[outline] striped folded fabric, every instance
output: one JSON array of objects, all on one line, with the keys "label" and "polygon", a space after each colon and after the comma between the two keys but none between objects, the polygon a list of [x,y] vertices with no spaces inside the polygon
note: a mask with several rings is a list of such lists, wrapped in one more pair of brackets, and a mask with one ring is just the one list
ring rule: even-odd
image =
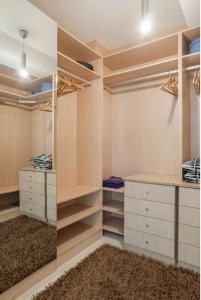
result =
[{"label": "striped folded fabric", "polygon": [[182,166],[183,170],[184,170],[184,179],[187,181],[194,183],[200,183],[200,158],[199,158],[189,161],[185,162]]},{"label": "striped folded fabric", "polygon": [[52,169],[52,154],[41,154],[33,156],[30,160],[32,164],[33,168],[40,169]]}]

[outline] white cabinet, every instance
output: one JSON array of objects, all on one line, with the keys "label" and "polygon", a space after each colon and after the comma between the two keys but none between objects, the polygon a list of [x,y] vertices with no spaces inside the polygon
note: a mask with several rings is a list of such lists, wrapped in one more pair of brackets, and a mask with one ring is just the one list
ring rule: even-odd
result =
[{"label": "white cabinet", "polygon": [[47,217],[50,223],[56,225],[57,215],[57,211],[56,194],[56,174],[50,173],[48,173],[47,176]]},{"label": "white cabinet", "polygon": [[124,201],[125,209],[124,224],[125,222],[124,235],[125,243],[130,245],[150,251],[149,256],[152,252],[174,259],[174,253],[175,217],[175,187],[173,186],[135,182],[126,182],[125,187],[125,197]]},{"label": "white cabinet", "polygon": [[195,188],[189,188],[179,187],[179,217],[178,224],[179,222],[178,229],[178,242],[179,240],[178,249],[178,257],[179,263],[183,263],[198,267],[200,263],[199,261],[200,245],[200,202],[199,198],[200,194],[200,190]]}]

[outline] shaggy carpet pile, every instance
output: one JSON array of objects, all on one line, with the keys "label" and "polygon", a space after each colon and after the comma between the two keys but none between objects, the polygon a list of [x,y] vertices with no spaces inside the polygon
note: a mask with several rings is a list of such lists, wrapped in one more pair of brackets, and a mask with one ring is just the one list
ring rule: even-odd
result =
[{"label": "shaggy carpet pile", "polygon": [[0,294],[20,281],[52,260],[56,258],[56,232],[55,228],[35,219],[25,216],[20,216],[16,218],[5,222],[0,223]]},{"label": "shaggy carpet pile", "polygon": [[165,265],[152,259],[137,255],[131,252],[113,247],[108,245],[104,245],[98,249],[65,274],[59,278],[56,282],[49,286],[43,291],[33,297],[34,300],[113,300],[111,299],[120,300],[172,300],[199,300],[199,274],[194,272],[172,266]]}]

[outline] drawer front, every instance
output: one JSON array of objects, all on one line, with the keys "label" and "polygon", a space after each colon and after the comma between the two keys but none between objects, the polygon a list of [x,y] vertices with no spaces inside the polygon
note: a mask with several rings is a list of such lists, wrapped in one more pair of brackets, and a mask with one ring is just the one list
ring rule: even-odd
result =
[{"label": "drawer front", "polygon": [[56,186],[56,174],[48,173],[47,174],[47,184]]},{"label": "drawer front", "polygon": [[156,219],[128,213],[125,213],[124,219],[125,225],[127,228],[139,231],[146,233],[151,234],[170,239],[174,239],[174,223]]},{"label": "drawer front", "polygon": [[20,191],[25,191],[34,193],[38,194],[45,195],[45,185],[40,183],[30,182],[24,181],[20,181]]},{"label": "drawer front", "polygon": [[133,182],[126,182],[125,189],[125,195],[131,197],[139,199],[142,199],[166,203],[175,204],[175,187],[171,186],[160,185],[154,184],[139,183]]},{"label": "drawer front", "polygon": [[21,191],[20,194],[20,201],[27,202],[37,205],[41,206],[45,206],[45,196],[39,194],[35,194],[30,192]]},{"label": "drawer front", "polygon": [[155,236],[140,232],[132,230],[125,228],[125,233],[124,239],[125,243],[145,249],[151,251],[170,257],[174,258],[174,242],[171,240]]},{"label": "drawer front", "polygon": [[196,208],[187,207],[183,206],[179,206],[179,223],[182,224],[191,226],[200,227],[200,209]]},{"label": "drawer front", "polygon": [[160,219],[172,222],[174,222],[174,210],[175,206],[170,204],[155,202],[137,199],[134,199],[129,197],[125,197],[125,204],[124,202],[125,208],[125,212],[133,213],[144,216]]},{"label": "drawer front", "polygon": [[199,228],[190,226],[184,225],[179,224],[179,242],[180,242],[192,245],[198,247],[200,247],[200,230]]},{"label": "drawer front", "polygon": [[57,203],[56,202],[56,198],[55,197],[47,196],[47,207],[51,208],[56,210]]},{"label": "drawer front", "polygon": [[47,195],[52,197],[56,197],[56,186],[52,185],[49,185],[48,183],[47,188]]},{"label": "drawer front", "polygon": [[185,244],[179,243],[179,257],[178,257],[180,262],[182,262],[195,266],[199,267],[200,265],[200,248]]},{"label": "drawer front", "polygon": [[39,183],[43,183],[44,185],[45,179],[45,174],[42,172],[37,172],[39,171],[34,172],[30,171],[20,171],[20,181],[25,181]]},{"label": "drawer front", "polygon": [[57,217],[57,211],[58,210],[54,209],[47,207],[47,218],[52,221],[55,221],[56,223]]},{"label": "drawer front", "polygon": [[45,218],[45,207],[41,206],[35,205],[31,203],[20,201],[20,210],[21,212],[28,213],[28,214],[42,218]]},{"label": "drawer front", "polygon": [[199,189],[187,188],[179,188],[179,205],[190,207],[200,208],[200,191]]}]

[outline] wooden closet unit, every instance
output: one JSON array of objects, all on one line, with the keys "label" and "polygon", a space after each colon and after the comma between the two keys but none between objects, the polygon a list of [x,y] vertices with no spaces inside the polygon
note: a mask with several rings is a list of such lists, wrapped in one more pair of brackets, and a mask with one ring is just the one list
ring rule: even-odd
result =
[{"label": "wooden closet unit", "polygon": [[[82,90],[70,92],[63,96],[58,97],[56,111],[56,160],[57,182],[57,207],[58,221],[57,225],[58,235],[58,264],[62,263],[67,259],[73,256],[79,251],[83,249],[96,239],[100,238],[102,231],[102,123],[102,102],[103,98],[102,93],[103,89],[102,76],[102,61],[100,56],[93,50],[60,27],[58,27],[58,70],[62,72],[83,86]],[[93,65],[94,71],[89,69],[82,65],[76,61],[83,61]]]}]

